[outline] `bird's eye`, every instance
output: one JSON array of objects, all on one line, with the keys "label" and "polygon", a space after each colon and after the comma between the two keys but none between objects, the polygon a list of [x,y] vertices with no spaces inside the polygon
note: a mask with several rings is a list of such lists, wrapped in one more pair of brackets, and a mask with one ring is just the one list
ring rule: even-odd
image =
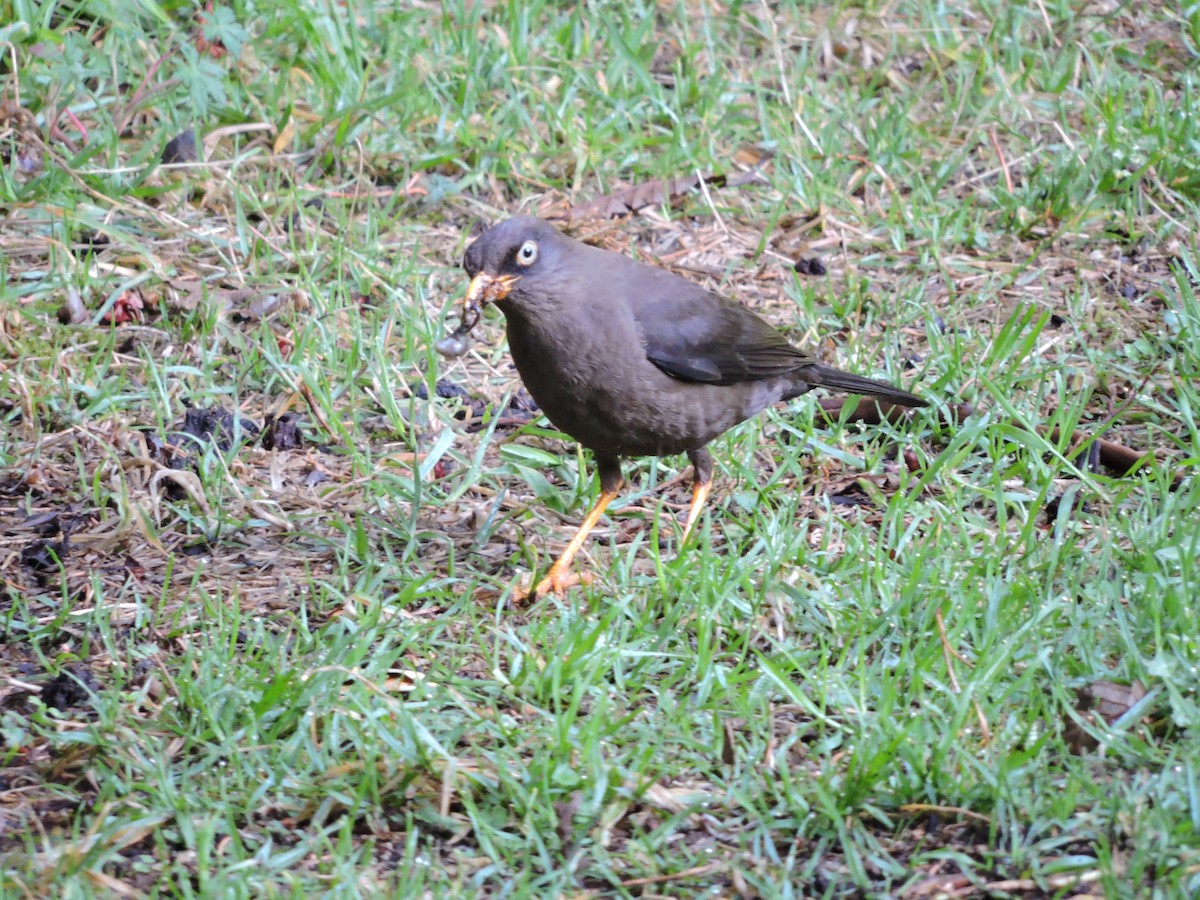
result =
[{"label": "bird's eye", "polygon": [[538,245],[536,241],[528,240],[522,244],[517,253],[516,260],[517,264],[523,266],[528,266],[533,264],[536,260],[538,256]]}]

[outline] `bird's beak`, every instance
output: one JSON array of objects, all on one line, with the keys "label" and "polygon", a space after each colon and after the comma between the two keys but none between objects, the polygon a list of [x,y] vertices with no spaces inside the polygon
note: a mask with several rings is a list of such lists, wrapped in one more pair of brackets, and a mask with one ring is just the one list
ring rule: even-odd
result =
[{"label": "bird's beak", "polygon": [[519,275],[504,275],[494,276],[481,271],[471,280],[465,300],[468,305],[476,305],[483,303],[500,301],[507,297],[520,277]]}]

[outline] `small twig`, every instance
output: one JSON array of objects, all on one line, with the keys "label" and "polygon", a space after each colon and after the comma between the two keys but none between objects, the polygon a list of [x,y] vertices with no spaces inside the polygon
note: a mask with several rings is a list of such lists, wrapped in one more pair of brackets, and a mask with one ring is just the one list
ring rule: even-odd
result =
[{"label": "small twig", "polygon": [[[769,26],[772,47],[776,60],[781,88],[787,107],[798,127],[819,155],[824,153],[822,146],[804,122],[791,96],[787,78],[789,69],[785,65],[778,32],[772,10],[766,0],[762,0],[764,17]],[[812,174],[807,171],[805,166],[805,174]]]},{"label": "small twig", "polygon": [[[1005,171],[1005,166],[1002,165],[995,168],[991,168],[976,174],[969,178],[957,183],[959,187],[968,187],[988,180],[998,173]],[[1038,145],[1035,149],[1015,158],[1010,165],[1018,165],[1032,158],[1036,157],[1042,148]]]},{"label": "small twig", "polygon": [[[957,659],[969,668],[973,668],[972,664],[961,655],[949,642],[941,609],[935,611],[935,618],[952,688],[955,694],[962,694],[955,672],[952,660]],[[990,728],[981,706],[977,700],[972,697],[971,702],[975,710],[979,723],[983,743],[987,744],[991,742]]]},{"label": "small twig", "polygon": [[621,887],[630,887],[657,884],[696,877],[723,868],[723,863],[710,863],[673,873],[626,880],[619,883]]},{"label": "small twig", "polygon": [[[18,61],[14,42],[5,41],[0,45],[7,49],[11,57],[11,72],[20,72]],[[20,94],[20,78],[15,78],[10,82],[13,86],[14,96],[13,103],[18,109],[21,105]]]},{"label": "small twig", "polygon": [[297,377],[296,388],[304,398],[308,406],[314,417],[324,430],[332,437],[336,437],[337,433],[330,424],[321,411],[319,406],[309,387],[303,381],[301,377]]},{"label": "small twig", "polygon": [[966,662],[958,651],[950,645],[941,611],[937,610],[935,614],[935,618],[952,689],[955,694],[961,694],[961,687],[957,679],[952,660],[956,659]]},{"label": "small twig", "polygon": [[133,113],[142,101],[149,81],[157,72],[166,59],[173,51],[169,49],[154,61],[122,111],[121,116],[117,121],[115,132],[118,136],[123,133]]},{"label": "small twig", "polygon": [[450,758],[445,766],[442,775],[439,809],[440,814],[443,819],[449,819],[451,803],[454,794],[454,786],[456,771],[455,761]]},{"label": "small twig", "polygon": [[[1064,455],[1068,459],[1074,459],[1087,444],[1095,444],[1099,450],[1099,461],[1105,467],[1123,475],[1130,474],[1147,462],[1156,459],[1154,453],[1150,451],[1144,453],[1110,440],[1086,435],[1076,441]],[[1060,430],[1056,428],[1051,433],[1049,437],[1050,442],[1055,443],[1060,439]],[[1175,481],[1181,480],[1183,475],[1177,472],[1174,476]],[[1072,438],[1078,438],[1073,433]]]},{"label": "small twig", "polygon": [[527,417],[517,416],[502,416],[496,419],[486,420],[484,416],[474,417],[464,422],[464,432],[472,434],[477,433],[493,423],[497,429],[510,428],[518,428],[535,421],[537,415],[531,415]]},{"label": "small twig", "polygon": [[1055,32],[1054,28],[1043,0],[1037,0],[1037,5],[1039,9],[1048,34],[1054,42],[1057,47],[1062,47],[1062,42]]},{"label": "small twig", "polygon": [[729,231],[720,213],[717,209],[708,188],[707,181],[699,169],[695,169],[695,175],[701,192],[708,207],[721,231],[728,237]]},{"label": "small twig", "polygon": [[[1106,875],[1098,869],[1094,869],[1081,872],[1065,872],[1047,875],[1042,879],[1010,879],[990,882],[982,886],[985,891],[1000,893],[1009,893],[1042,891],[1046,887],[1057,889],[1079,887],[1086,884],[1100,882]],[[972,893],[978,892],[978,888],[972,886]]]},{"label": "small twig", "polygon": [[882,167],[882,166],[864,156],[856,154],[847,154],[845,158],[852,161],[857,162],[875,172],[885,184],[888,189],[892,194],[897,195],[900,193],[894,181]]},{"label": "small twig", "polygon": [[991,818],[984,814],[960,807],[944,805],[919,803],[901,804],[900,810],[907,813],[927,812],[948,815],[956,815],[976,820],[991,825]]},{"label": "small twig", "polygon": [[83,147],[88,145],[89,133],[87,129],[69,108],[65,108],[50,117],[49,134],[51,138],[64,144],[73,152],[77,152],[74,142],[61,129],[59,122],[64,114],[72,122],[82,135]]},{"label": "small twig", "polygon": [[1010,194],[1013,192],[1013,183],[1010,171],[1003,151],[997,137],[995,127],[988,128],[989,137],[999,159],[1000,164],[1004,177],[1006,188]]},{"label": "small twig", "polygon": [[775,718],[775,709],[773,704],[768,704],[767,740],[764,750],[763,767],[770,772],[775,772],[776,768],[775,758],[775,754],[777,743],[776,739]]}]

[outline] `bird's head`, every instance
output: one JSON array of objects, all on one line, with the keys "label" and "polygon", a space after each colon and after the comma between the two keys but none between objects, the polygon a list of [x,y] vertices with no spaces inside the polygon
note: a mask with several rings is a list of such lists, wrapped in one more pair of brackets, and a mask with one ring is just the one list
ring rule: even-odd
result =
[{"label": "bird's head", "polygon": [[524,216],[508,219],[487,230],[467,248],[462,266],[471,279],[466,298],[467,306],[494,302],[507,314],[514,312],[527,316],[550,311],[563,295],[559,284],[564,274],[565,258],[573,242],[549,223],[535,217]]}]

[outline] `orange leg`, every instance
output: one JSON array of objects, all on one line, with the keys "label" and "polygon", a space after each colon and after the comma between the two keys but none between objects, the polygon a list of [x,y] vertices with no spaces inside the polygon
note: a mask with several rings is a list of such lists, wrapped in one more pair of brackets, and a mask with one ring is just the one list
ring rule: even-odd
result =
[{"label": "orange leg", "polygon": [[591,530],[596,526],[607,507],[617,495],[617,490],[608,491],[604,490],[562,553],[553,564],[547,573],[536,585],[532,593],[539,596],[549,593],[560,595],[567,589],[579,583],[581,577],[569,570],[573,559],[590,535]]},{"label": "orange leg", "polygon": [[570,571],[571,563],[611,502],[617,496],[622,484],[622,477],[619,462],[616,458],[597,456],[596,460],[601,484],[600,496],[562,553],[546,574],[535,586],[531,592],[517,591],[516,600],[522,600],[529,596],[551,593],[561,595],[566,589],[579,583],[581,577]]},{"label": "orange leg", "polygon": [[692,499],[685,522],[683,536],[681,540],[681,545],[686,543],[696,521],[700,515],[711,490],[712,482],[695,484]]},{"label": "orange leg", "polygon": [[702,448],[688,453],[694,469],[693,490],[693,496],[685,522],[684,531],[681,541],[681,546],[686,543],[694,526],[700,515],[711,491],[713,462],[712,455]]}]

